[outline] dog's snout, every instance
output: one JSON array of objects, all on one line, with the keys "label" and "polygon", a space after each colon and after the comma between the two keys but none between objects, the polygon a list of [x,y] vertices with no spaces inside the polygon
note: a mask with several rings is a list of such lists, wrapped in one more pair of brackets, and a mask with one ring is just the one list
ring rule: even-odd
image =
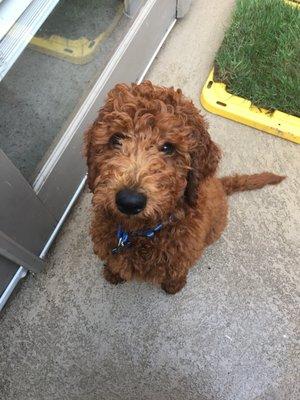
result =
[{"label": "dog's snout", "polygon": [[146,206],[147,198],[144,194],[140,193],[135,190],[131,189],[123,189],[117,193],[116,196],[116,204],[118,209],[123,213],[128,215],[132,215],[140,213],[145,207]]}]

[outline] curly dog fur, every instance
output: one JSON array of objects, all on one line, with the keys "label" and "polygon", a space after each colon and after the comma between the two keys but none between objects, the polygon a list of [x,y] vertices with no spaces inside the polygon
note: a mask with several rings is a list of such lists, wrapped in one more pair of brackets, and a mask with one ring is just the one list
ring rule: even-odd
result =
[{"label": "curly dog fur", "polygon": [[[186,282],[188,271],[200,257],[205,247],[217,240],[226,226],[228,210],[227,196],[236,191],[256,189],[268,184],[278,184],[284,177],[269,173],[218,178],[215,176],[221,153],[218,147],[210,138],[203,118],[192,102],[185,97],[179,89],[160,87],[147,81],[139,85],[118,84],[108,94],[106,102],[100,111],[97,119],[85,135],[85,155],[87,159],[89,188],[93,193],[93,212],[91,232],[95,253],[105,262],[104,275],[107,280],[114,284],[135,279],[153,282],[160,285],[168,293],[174,294],[183,288]],[[134,216],[126,216],[116,208],[116,193],[123,188],[133,188],[147,195],[147,204],[143,211]],[[143,237],[135,237],[133,246],[114,256],[110,250],[116,246],[116,231],[119,224],[129,232],[151,227],[161,221],[165,222],[164,228],[151,239]],[[172,152],[167,153],[162,150],[166,143],[171,146]]]}]

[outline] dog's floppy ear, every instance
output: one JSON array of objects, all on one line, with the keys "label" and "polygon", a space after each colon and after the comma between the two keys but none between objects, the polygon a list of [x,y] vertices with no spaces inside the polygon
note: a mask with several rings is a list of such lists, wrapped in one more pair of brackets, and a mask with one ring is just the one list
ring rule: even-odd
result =
[{"label": "dog's floppy ear", "polygon": [[97,170],[95,160],[94,160],[96,152],[95,153],[94,147],[92,143],[92,136],[93,132],[96,122],[85,132],[84,137],[84,156],[86,157],[88,170],[88,174],[87,178],[88,186],[92,193],[94,190],[94,184],[97,174]]},{"label": "dog's floppy ear", "polygon": [[216,171],[219,161],[221,157],[221,153],[218,147],[211,139],[205,127],[201,126],[196,132],[194,132],[197,141],[197,145],[191,153],[191,169],[188,174],[188,178],[187,185],[185,193],[185,198],[187,203],[192,207],[196,206],[198,197],[199,186],[202,180],[209,176],[213,176]]}]

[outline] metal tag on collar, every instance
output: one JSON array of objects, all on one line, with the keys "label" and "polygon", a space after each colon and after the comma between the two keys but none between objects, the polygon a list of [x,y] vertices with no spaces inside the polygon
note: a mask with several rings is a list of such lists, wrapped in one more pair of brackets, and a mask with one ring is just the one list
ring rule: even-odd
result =
[{"label": "metal tag on collar", "polygon": [[118,242],[117,247],[113,248],[112,250],[112,254],[116,254],[120,253],[123,249],[129,247],[131,244],[131,242],[129,242],[129,234],[125,231],[122,230],[121,227],[119,227],[117,232],[117,236]]},{"label": "metal tag on collar", "polygon": [[121,253],[123,251],[127,248],[131,246],[131,242],[127,241],[127,242],[120,245],[119,245],[111,250],[112,254],[115,255]]},{"label": "metal tag on collar", "polygon": [[125,231],[123,231],[119,226],[117,233],[118,242],[118,246],[121,246],[128,242],[129,237],[128,233]]}]

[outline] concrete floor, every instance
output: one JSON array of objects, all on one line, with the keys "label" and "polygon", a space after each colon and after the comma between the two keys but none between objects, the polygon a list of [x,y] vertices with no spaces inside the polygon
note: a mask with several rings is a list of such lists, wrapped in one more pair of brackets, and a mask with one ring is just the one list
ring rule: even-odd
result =
[{"label": "concrete floor", "polygon": [[[279,186],[233,196],[230,201],[231,211],[229,226],[221,239],[207,250],[197,266],[190,273],[187,286],[177,296],[167,296],[158,288],[146,284],[128,283],[112,288],[101,276],[101,262],[94,256],[88,235],[90,196],[87,192],[83,194],[48,257],[48,267],[43,273],[29,277],[5,309],[0,322],[0,398],[7,400],[222,400],[295,400],[300,398],[299,362],[297,356],[298,311],[297,294],[298,274],[299,188],[296,172],[300,165],[299,150],[294,144],[210,114],[205,113],[210,124],[211,135],[223,148],[224,154],[220,174],[269,170],[288,175],[288,179]],[[148,78],[159,84],[178,86],[199,105],[198,96],[223,36],[224,29],[233,5],[234,0],[194,0],[190,14],[176,25],[148,74]]]}]

